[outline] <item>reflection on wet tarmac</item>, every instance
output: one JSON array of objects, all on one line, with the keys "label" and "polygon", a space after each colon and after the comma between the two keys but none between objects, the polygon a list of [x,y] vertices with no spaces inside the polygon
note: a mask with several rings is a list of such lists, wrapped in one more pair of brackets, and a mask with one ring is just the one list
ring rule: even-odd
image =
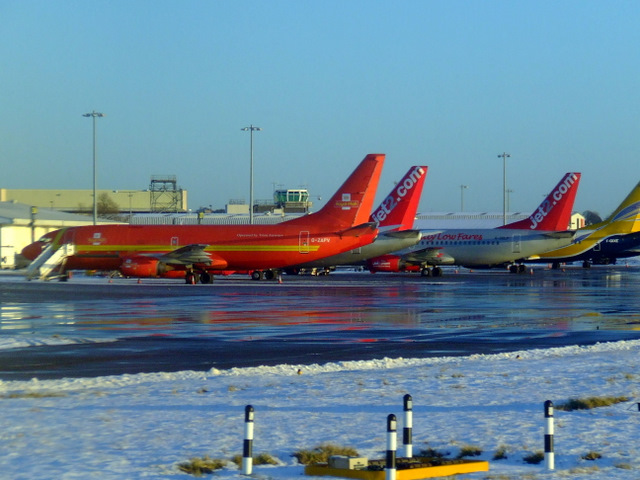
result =
[{"label": "reflection on wet tarmac", "polygon": [[95,375],[166,370],[223,368],[261,364],[322,362],[365,358],[452,355],[505,351],[640,337],[640,317],[633,302],[640,292],[640,268],[616,268],[558,271],[537,270],[535,275],[513,276],[504,272],[452,275],[433,281],[414,276],[351,274],[322,278],[287,278],[284,284],[253,283],[242,280],[224,280],[212,285],[191,286],[162,282],[139,285],[127,280],[107,285],[96,280],[71,282],[64,284],[25,284],[17,280],[0,282],[0,378]]}]

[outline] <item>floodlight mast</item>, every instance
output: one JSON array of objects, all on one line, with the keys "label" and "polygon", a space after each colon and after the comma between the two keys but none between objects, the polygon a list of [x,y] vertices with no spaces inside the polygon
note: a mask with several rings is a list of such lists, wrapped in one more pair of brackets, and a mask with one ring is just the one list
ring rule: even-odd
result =
[{"label": "floodlight mast", "polygon": [[468,188],[468,185],[461,184],[460,186],[461,192],[461,212],[465,211],[464,210],[464,190]]},{"label": "floodlight mast", "polygon": [[503,225],[506,225],[507,221],[506,220],[506,205],[507,201],[506,198],[507,194],[506,173],[506,158],[510,158],[511,155],[505,152],[496,156],[503,158]]},{"label": "floodlight mast", "polygon": [[105,116],[105,114],[97,112],[95,110],[90,113],[82,114],[83,117],[93,117],[93,224],[96,225],[97,221],[97,200],[96,193],[97,185],[96,162],[97,153],[96,150],[96,118]]},{"label": "floodlight mast", "polygon": [[248,127],[244,127],[240,129],[243,131],[250,131],[250,195],[249,204],[250,224],[254,224],[253,213],[253,131],[262,131],[262,128],[255,126],[251,125]]}]

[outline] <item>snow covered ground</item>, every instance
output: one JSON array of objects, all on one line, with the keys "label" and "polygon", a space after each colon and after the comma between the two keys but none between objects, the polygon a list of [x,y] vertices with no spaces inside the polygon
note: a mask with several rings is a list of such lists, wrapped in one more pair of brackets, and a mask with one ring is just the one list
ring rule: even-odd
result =
[{"label": "snow covered ground", "polygon": [[[414,406],[414,452],[427,447],[455,455],[464,445],[482,449],[480,459],[490,461],[490,472],[461,475],[458,479],[640,479],[640,422],[638,381],[640,377],[640,340],[590,346],[526,351],[500,355],[419,359],[392,359],[306,366],[288,365],[216,371],[144,374],[92,378],[0,382],[1,421],[0,436],[0,479],[120,479],[193,478],[176,467],[193,457],[229,458],[242,452],[245,406],[250,403],[255,409],[254,454],[269,453],[282,463],[277,466],[254,466],[254,478],[303,479],[303,470],[291,453],[329,442],[355,447],[362,456],[383,459],[386,446],[386,418],[392,412],[398,417],[399,449],[402,443],[403,395],[412,394]],[[552,400],[556,405],[571,398],[582,398],[590,396],[628,396],[630,401],[587,411],[555,412],[555,473],[546,472],[543,463],[534,466],[523,462],[523,456],[544,450],[544,400]],[[217,479],[244,478],[234,464],[214,474]],[[592,462],[581,457],[595,451],[603,457]],[[497,450],[506,449],[507,459],[492,460]]]}]

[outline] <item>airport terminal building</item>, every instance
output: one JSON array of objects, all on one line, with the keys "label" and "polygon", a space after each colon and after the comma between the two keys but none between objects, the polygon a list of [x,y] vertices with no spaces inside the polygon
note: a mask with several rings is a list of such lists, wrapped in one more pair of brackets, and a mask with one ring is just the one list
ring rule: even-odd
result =
[{"label": "airport terminal building", "polygon": [[[131,215],[143,212],[164,212],[183,213],[187,211],[187,190],[97,190],[96,194],[100,211],[108,210],[123,215]],[[47,189],[8,189],[0,188],[0,202],[16,202],[56,211],[91,215],[93,210],[93,190]]]}]

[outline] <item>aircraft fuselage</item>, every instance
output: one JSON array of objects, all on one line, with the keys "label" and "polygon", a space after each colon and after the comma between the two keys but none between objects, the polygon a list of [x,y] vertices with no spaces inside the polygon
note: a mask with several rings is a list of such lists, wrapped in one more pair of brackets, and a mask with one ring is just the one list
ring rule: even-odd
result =
[{"label": "aircraft fuselage", "polygon": [[[466,230],[421,230],[422,238],[416,245],[397,253],[401,255],[409,254],[414,261],[419,254],[420,250],[424,252],[427,263],[431,265],[444,265],[448,264],[472,267],[480,267],[504,265],[517,261],[532,255],[563,247],[571,243],[574,231],[558,232],[544,232],[515,229],[468,229]],[[434,255],[435,251],[443,252],[441,256]]]},{"label": "aircraft fuselage", "polygon": [[351,234],[342,235],[329,231],[319,231],[311,225],[307,227],[279,225],[216,226],[163,226],[107,225],[73,227],[67,228],[61,240],[62,244],[73,244],[75,252],[66,259],[65,270],[83,269],[118,270],[127,258],[152,258],[169,253],[183,246],[196,244],[205,245],[204,251],[211,257],[211,270],[222,269],[258,269],[279,268],[317,259],[356,248],[373,241],[377,232],[375,227],[363,228],[357,235]]}]

